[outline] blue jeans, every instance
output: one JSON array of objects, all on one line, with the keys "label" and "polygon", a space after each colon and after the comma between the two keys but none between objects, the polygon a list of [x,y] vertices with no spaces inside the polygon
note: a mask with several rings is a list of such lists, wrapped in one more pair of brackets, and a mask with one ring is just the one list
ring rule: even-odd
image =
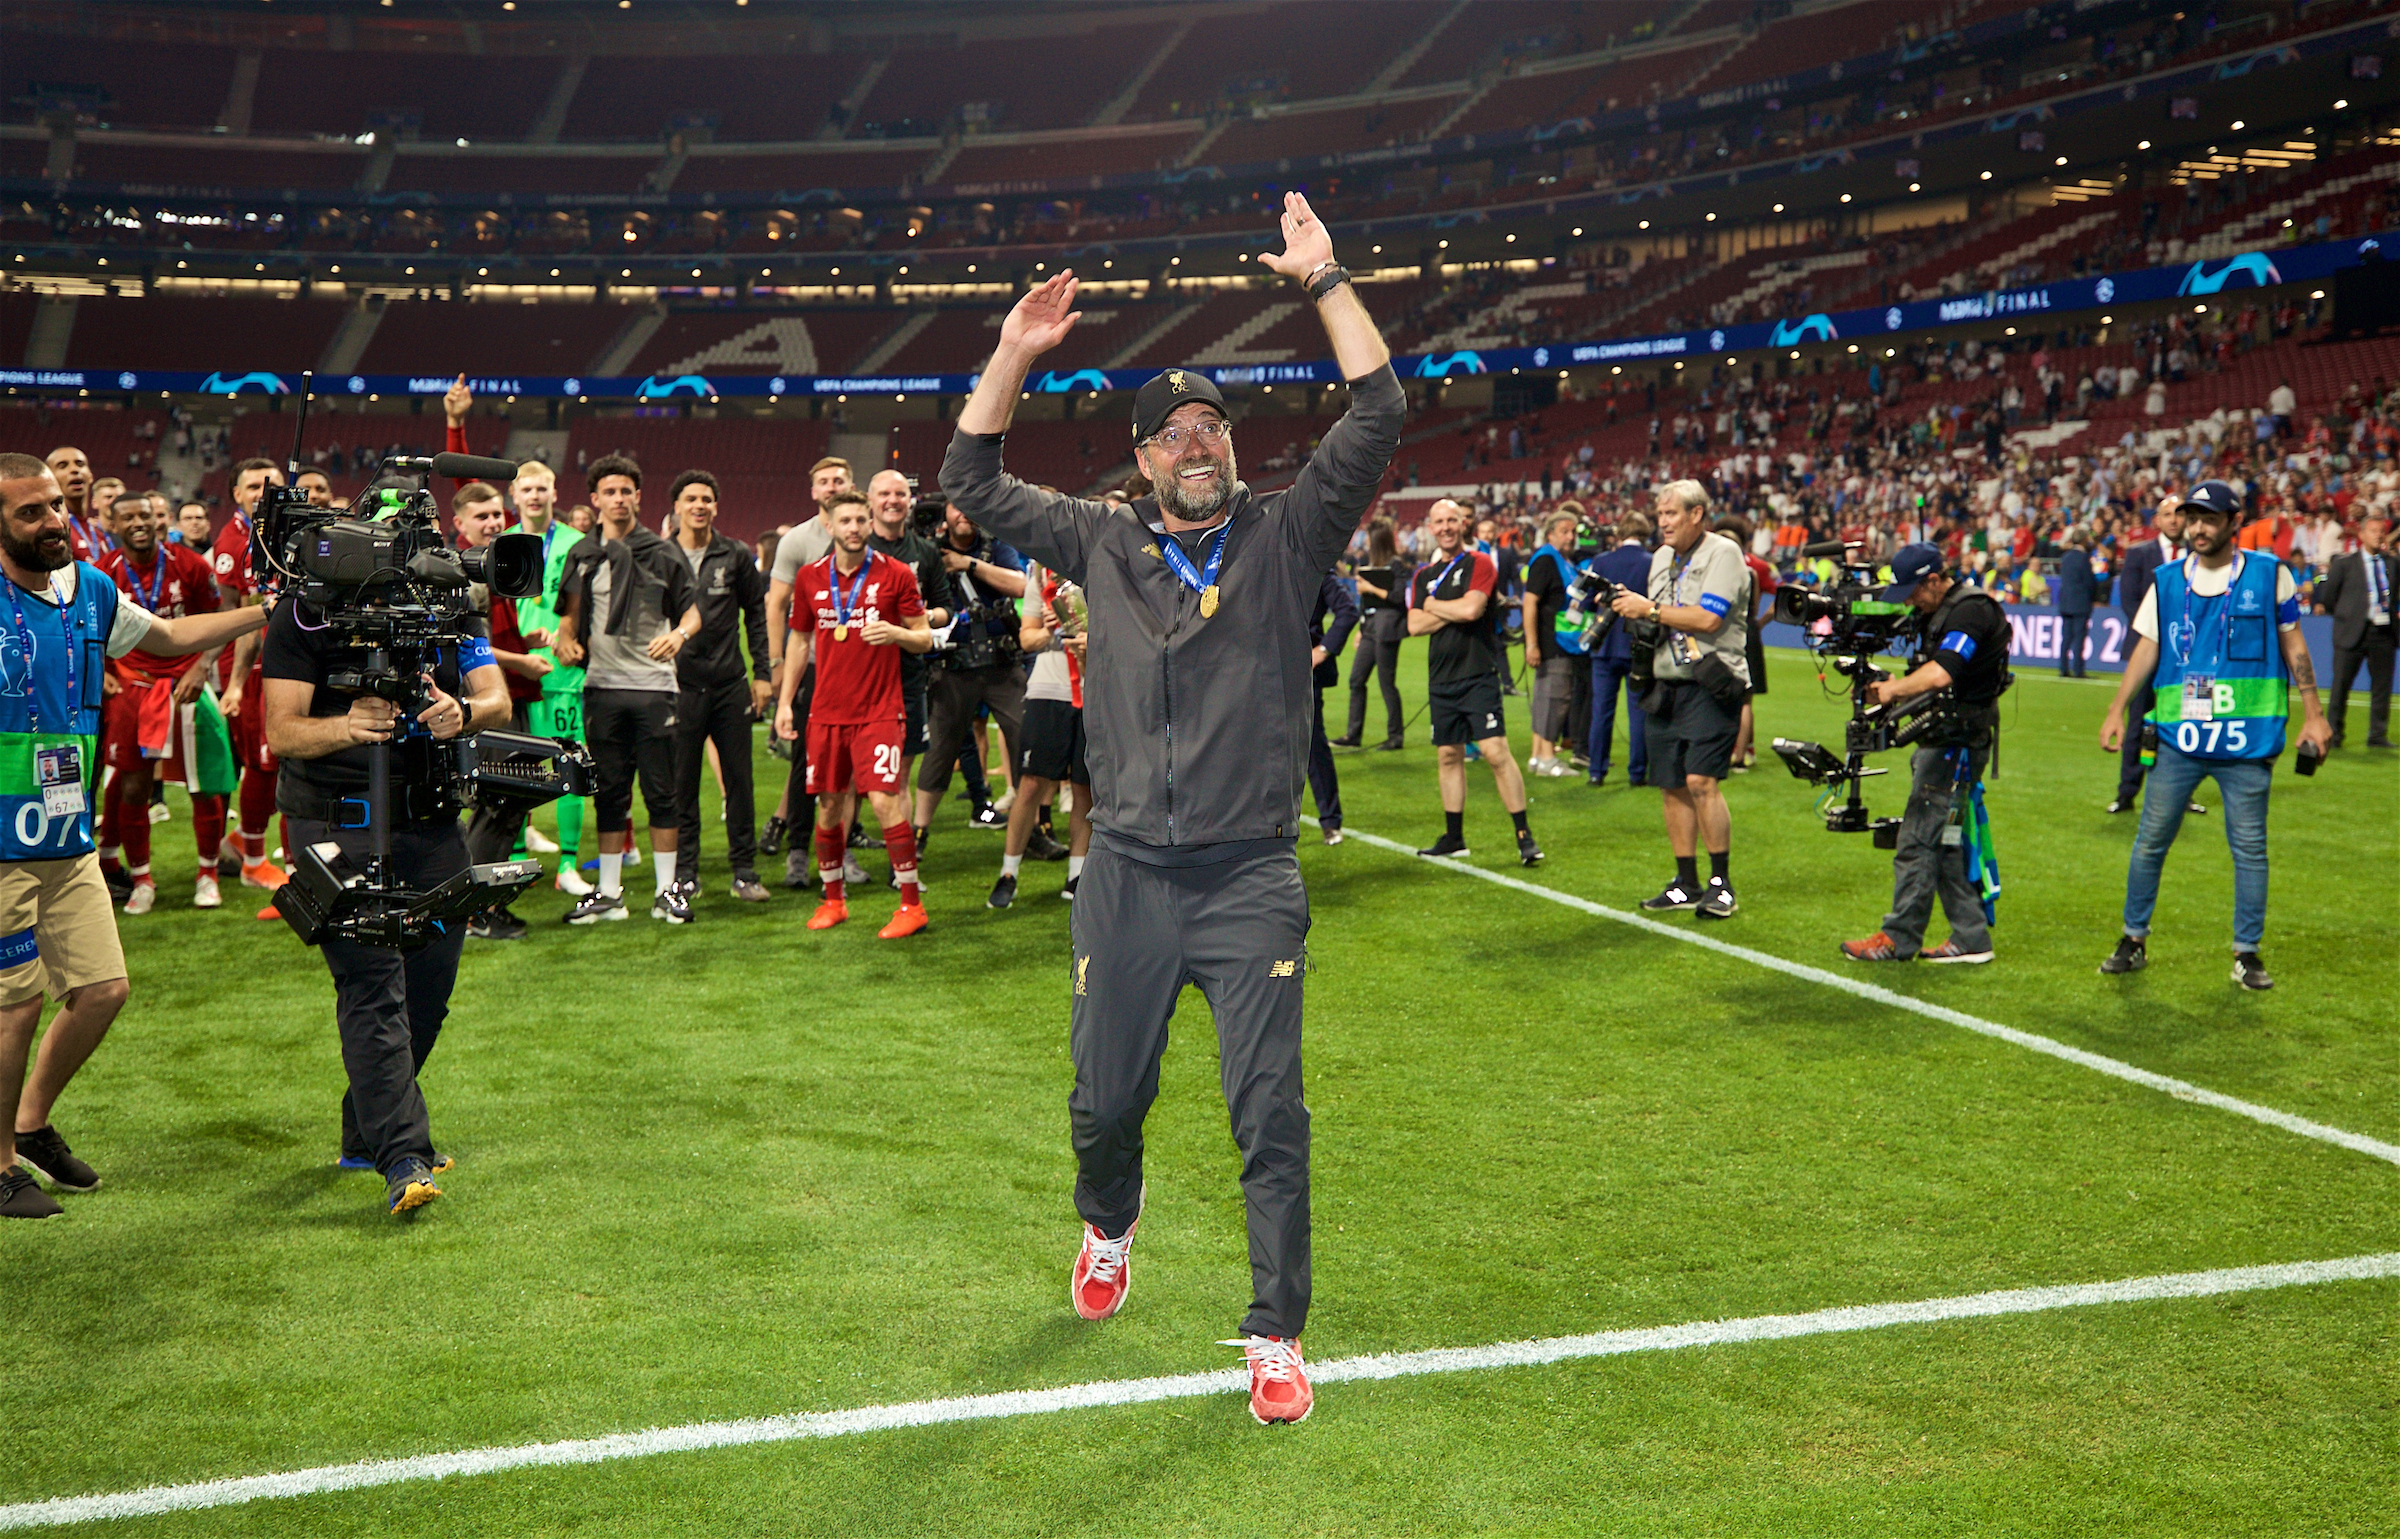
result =
[{"label": "blue jeans", "polygon": [[2264,759],[2215,760],[2192,757],[2161,741],[2151,770],[2129,868],[2124,918],[2124,934],[2139,939],[2148,935],[2166,855],[2175,838],[2195,790],[2202,779],[2214,777],[2222,794],[2225,831],[2234,866],[2234,950],[2256,951],[2263,936],[2268,887],[2266,820],[2274,760]]},{"label": "blue jeans", "polygon": [[1630,659],[1616,660],[1594,655],[1591,659],[1591,708],[1587,742],[1588,778],[1596,782],[1607,774],[1621,685],[1627,700],[1628,773],[1635,780],[1646,779],[1648,765],[1644,715],[1625,684],[1632,665]]}]

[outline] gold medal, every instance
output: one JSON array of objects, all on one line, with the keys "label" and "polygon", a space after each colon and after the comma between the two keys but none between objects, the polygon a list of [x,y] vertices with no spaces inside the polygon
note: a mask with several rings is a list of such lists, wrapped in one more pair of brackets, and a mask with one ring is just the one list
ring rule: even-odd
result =
[{"label": "gold medal", "polygon": [[849,627],[845,624],[837,624],[833,629],[833,638],[837,643],[846,640]]},{"label": "gold medal", "polygon": [[1217,611],[1220,600],[1220,591],[1217,584],[1209,584],[1202,592],[1199,607],[1199,612],[1203,618],[1212,618]]}]

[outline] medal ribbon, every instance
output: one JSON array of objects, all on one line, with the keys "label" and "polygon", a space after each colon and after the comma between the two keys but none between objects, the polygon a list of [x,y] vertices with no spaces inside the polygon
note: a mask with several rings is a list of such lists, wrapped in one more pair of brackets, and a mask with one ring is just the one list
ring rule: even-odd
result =
[{"label": "medal ribbon", "polygon": [[152,580],[145,585],[129,556],[126,560],[126,569],[133,582],[137,599],[143,609],[156,614],[167,563],[163,547],[155,551]]},{"label": "medal ribbon", "polygon": [[[22,595],[14,580],[0,578],[0,585],[8,588],[15,626],[24,650],[28,677],[27,694],[29,710],[35,732],[42,732],[39,689],[36,676],[34,638],[22,607]],[[59,598],[54,578],[49,590],[58,607],[62,637],[65,642],[65,681],[69,715],[67,727],[72,728],[80,699],[77,689],[77,647],[75,633],[81,626],[71,622],[66,601]]]},{"label": "medal ribbon", "polygon": [[1429,583],[1422,583],[1423,569],[1417,574],[1422,585],[1415,590],[1421,598],[1431,598],[1437,596],[1439,587],[1461,563],[1469,560],[1474,553],[1470,548],[1462,548]]},{"label": "medal ribbon", "polygon": [[1195,593],[1201,593],[1216,584],[1232,522],[1229,517],[1218,530],[1210,546],[1205,566],[1197,569],[1170,533],[1160,541],[1161,552],[1170,568],[1186,587]]},{"label": "medal ribbon", "polygon": [[849,593],[845,596],[838,562],[829,562],[829,584],[836,615],[836,627],[847,627],[850,623],[850,615],[863,594],[866,576],[872,564],[872,552],[867,560],[863,561],[853,579]]}]

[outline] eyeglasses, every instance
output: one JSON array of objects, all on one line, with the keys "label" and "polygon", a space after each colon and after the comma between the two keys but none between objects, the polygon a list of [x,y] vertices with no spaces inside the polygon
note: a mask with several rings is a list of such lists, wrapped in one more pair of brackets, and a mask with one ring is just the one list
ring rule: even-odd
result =
[{"label": "eyeglasses", "polygon": [[1212,448],[1225,440],[1230,431],[1230,424],[1222,418],[1207,418],[1189,428],[1179,425],[1166,427],[1152,436],[1149,442],[1172,454],[1178,454],[1189,439],[1195,437],[1205,446]]}]

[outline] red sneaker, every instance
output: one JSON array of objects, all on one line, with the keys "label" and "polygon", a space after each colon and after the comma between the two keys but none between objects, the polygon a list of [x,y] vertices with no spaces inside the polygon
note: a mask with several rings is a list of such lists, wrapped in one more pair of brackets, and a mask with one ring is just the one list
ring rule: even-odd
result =
[{"label": "red sneaker", "polygon": [[904,905],[896,910],[892,918],[878,933],[879,938],[886,939],[902,938],[923,931],[929,924],[929,917],[922,905]]},{"label": "red sneaker", "polygon": [[1305,1374],[1299,1341],[1274,1337],[1252,1336],[1218,1343],[1244,1347],[1251,1374],[1251,1414],[1261,1425],[1304,1421],[1313,1409],[1313,1392]]},{"label": "red sneaker", "polygon": [[847,921],[847,901],[827,900],[821,902],[807,922],[807,928],[814,930],[828,929]]},{"label": "red sneaker", "polygon": [[1844,955],[1852,961],[1875,962],[1907,961],[1911,959],[1901,956],[1887,935],[1880,931],[1861,940],[1842,942],[1841,949]]},{"label": "red sneaker", "polygon": [[1109,1318],[1123,1306],[1130,1289],[1129,1251],[1140,1216],[1138,1209],[1135,1221],[1119,1239],[1107,1239],[1093,1225],[1085,1224],[1082,1246],[1071,1276],[1070,1300],[1077,1314],[1088,1322]]}]

